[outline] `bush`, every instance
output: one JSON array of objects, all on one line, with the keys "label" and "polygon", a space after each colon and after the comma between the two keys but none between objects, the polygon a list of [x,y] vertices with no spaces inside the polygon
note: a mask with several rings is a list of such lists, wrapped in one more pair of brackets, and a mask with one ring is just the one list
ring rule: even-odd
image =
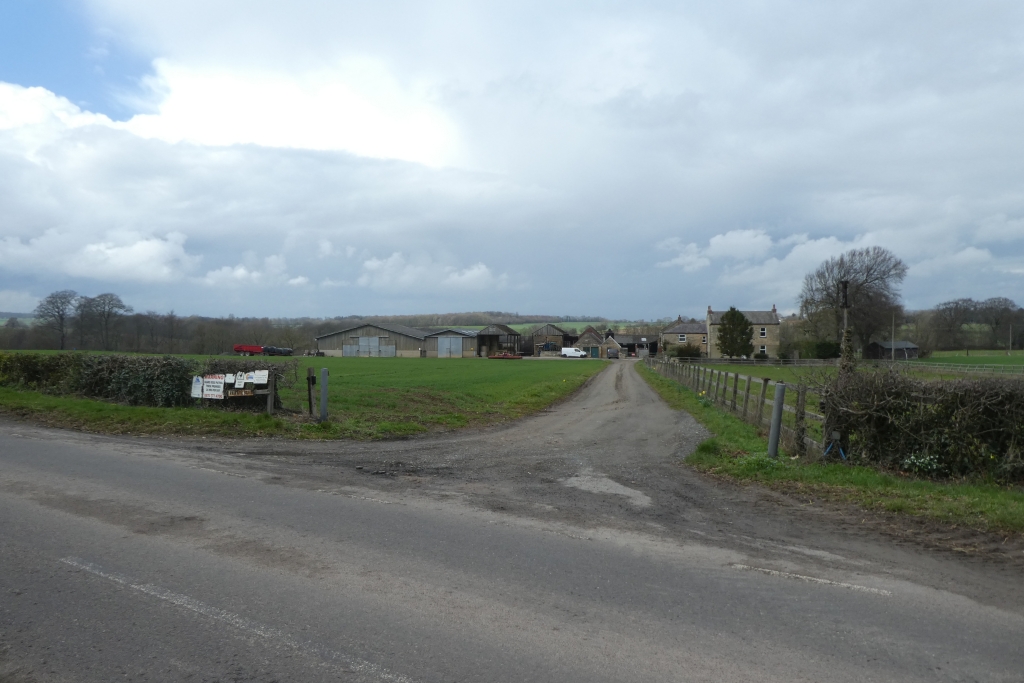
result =
[{"label": "bush", "polygon": [[822,387],[820,395],[827,433],[837,430],[848,444],[848,454],[853,461],[875,463],[885,468],[935,476],[987,476],[1006,481],[1024,481],[1024,381],[996,378],[926,381],[913,378],[895,368],[843,372]]},{"label": "bush", "polygon": [[[0,353],[0,385],[20,387],[58,395],[73,395],[110,400],[127,405],[165,407],[187,406],[196,402],[190,396],[192,376],[255,370],[274,370],[278,385],[290,386],[297,378],[297,361],[276,364],[268,361],[212,358],[204,361],[168,356],[95,355],[78,353],[40,354],[24,353]],[[263,396],[243,399],[232,399],[230,408],[265,408],[266,400]],[[227,407],[225,401],[207,401],[207,403]],[[280,405],[280,399],[275,395],[275,404]]]},{"label": "bush", "polygon": [[689,342],[681,345],[673,345],[671,348],[671,356],[678,358],[685,358],[696,359],[702,357],[702,351],[698,345]]}]

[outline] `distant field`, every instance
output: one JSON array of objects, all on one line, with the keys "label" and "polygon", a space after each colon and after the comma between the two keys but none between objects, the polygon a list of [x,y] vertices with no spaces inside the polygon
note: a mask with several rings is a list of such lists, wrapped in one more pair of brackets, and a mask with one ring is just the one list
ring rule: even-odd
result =
[{"label": "distant field", "polygon": [[1008,356],[1005,350],[971,350],[969,353],[965,351],[935,351],[930,358],[923,360],[925,362],[951,364],[978,365],[992,364],[997,365],[1024,365],[1024,350],[1013,350]]},{"label": "distant field", "polygon": [[[97,400],[50,396],[36,392],[0,387],[0,410],[55,425],[109,433],[256,436],[280,436],[290,438],[395,438],[424,432],[498,423],[531,414],[571,394],[588,379],[606,366],[606,360],[496,361],[481,359],[400,359],[299,357],[300,384],[280,391],[285,410],[274,417],[217,410],[140,408],[117,405]],[[325,367],[330,371],[328,406],[331,421],[320,426],[306,418],[305,368],[310,366],[318,370]]]}]

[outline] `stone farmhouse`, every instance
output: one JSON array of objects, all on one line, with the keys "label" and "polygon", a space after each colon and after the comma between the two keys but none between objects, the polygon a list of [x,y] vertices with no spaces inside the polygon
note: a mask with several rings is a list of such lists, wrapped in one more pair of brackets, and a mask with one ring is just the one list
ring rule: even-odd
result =
[{"label": "stone farmhouse", "polygon": [[660,349],[668,355],[672,355],[672,347],[690,344],[699,347],[703,356],[707,357],[708,344],[707,322],[684,322],[679,315],[676,322],[671,326],[662,331]]},{"label": "stone farmhouse", "polygon": [[[762,353],[772,358],[777,358],[779,354],[781,321],[774,304],[770,311],[741,311],[753,327],[753,338],[754,354]],[[707,311],[706,322],[708,333],[708,358],[719,358],[723,357],[717,346],[718,332],[722,317],[728,310],[715,311],[709,306]]]}]

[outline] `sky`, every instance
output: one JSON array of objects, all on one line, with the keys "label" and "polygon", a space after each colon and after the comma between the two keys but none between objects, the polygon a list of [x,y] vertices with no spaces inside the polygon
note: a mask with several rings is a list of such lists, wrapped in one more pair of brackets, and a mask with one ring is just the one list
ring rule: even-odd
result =
[{"label": "sky", "polygon": [[926,308],[951,298],[1007,296],[1024,305],[1024,6],[1018,2],[682,2],[347,2],[343,0],[0,0],[0,310],[29,311],[47,293],[68,287],[88,296],[114,291],[136,309],[183,314],[293,317],[495,310],[632,319],[702,316],[707,307],[794,311],[804,274],[850,248],[886,246],[910,266],[902,291],[908,309]]}]

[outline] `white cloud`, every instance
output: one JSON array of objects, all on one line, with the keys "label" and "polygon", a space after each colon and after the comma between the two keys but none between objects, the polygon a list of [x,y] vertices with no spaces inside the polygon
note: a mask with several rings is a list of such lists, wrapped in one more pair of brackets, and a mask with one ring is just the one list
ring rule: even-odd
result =
[{"label": "white cloud", "polygon": [[287,283],[292,286],[303,286],[309,283],[309,278],[304,276],[298,276],[288,280]]},{"label": "white cloud", "polygon": [[709,240],[709,244],[704,253],[708,258],[727,258],[740,261],[745,261],[760,258],[766,255],[773,246],[771,237],[762,230],[733,230],[724,234],[716,235]]},{"label": "white cloud", "polygon": [[269,70],[247,70],[177,64],[162,59],[156,61],[153,87],[159,98],[155,113],[139,114],[122,126],[140,136],[174,142],[185,141],[209,145],[251,144],[319,150],[342,150],[369,157],[401,159],[440,167],[455,157],[457,142],[455,129],[440,110],[414,90],[402,86],[381,60],[358,56],[300,73]]},{"label": "white cloud", "polygon": [[909,270],[910,275],[920,277],[930,277],[952,272],[972,272],[977,273],[979,269],[987,267],[993,264],[994,260],[992,253],[988,250],[975,247],[966,247],[959,251],[924,260],[913,264]]},{"label": "white cloud", "polygon": [[685,244],[678,238],[670,238],[659,243],[657,247],[662,250],[677,252],[676,256],[669,260],[656,263],[656,267],[665,268],[677,266],[682,268],[686,272],[692,272],[710,266],[710,260],[702,252],[696,243]]},{"label": "white cloud", "polygon": [[431,288],[441,288],[447,290],[459,290],[476,292],[495,287],[505,287],[507,280],[507,275],[495,276],[489,267],[481,262],[461,270],[453,266],[437,263],[426,256],[410,260],[399,252],[395,252],[386,259],[370,258],[362,263],[362,273],[356,282],[360,286],[375,289],[421,295],[429,292]]}]

